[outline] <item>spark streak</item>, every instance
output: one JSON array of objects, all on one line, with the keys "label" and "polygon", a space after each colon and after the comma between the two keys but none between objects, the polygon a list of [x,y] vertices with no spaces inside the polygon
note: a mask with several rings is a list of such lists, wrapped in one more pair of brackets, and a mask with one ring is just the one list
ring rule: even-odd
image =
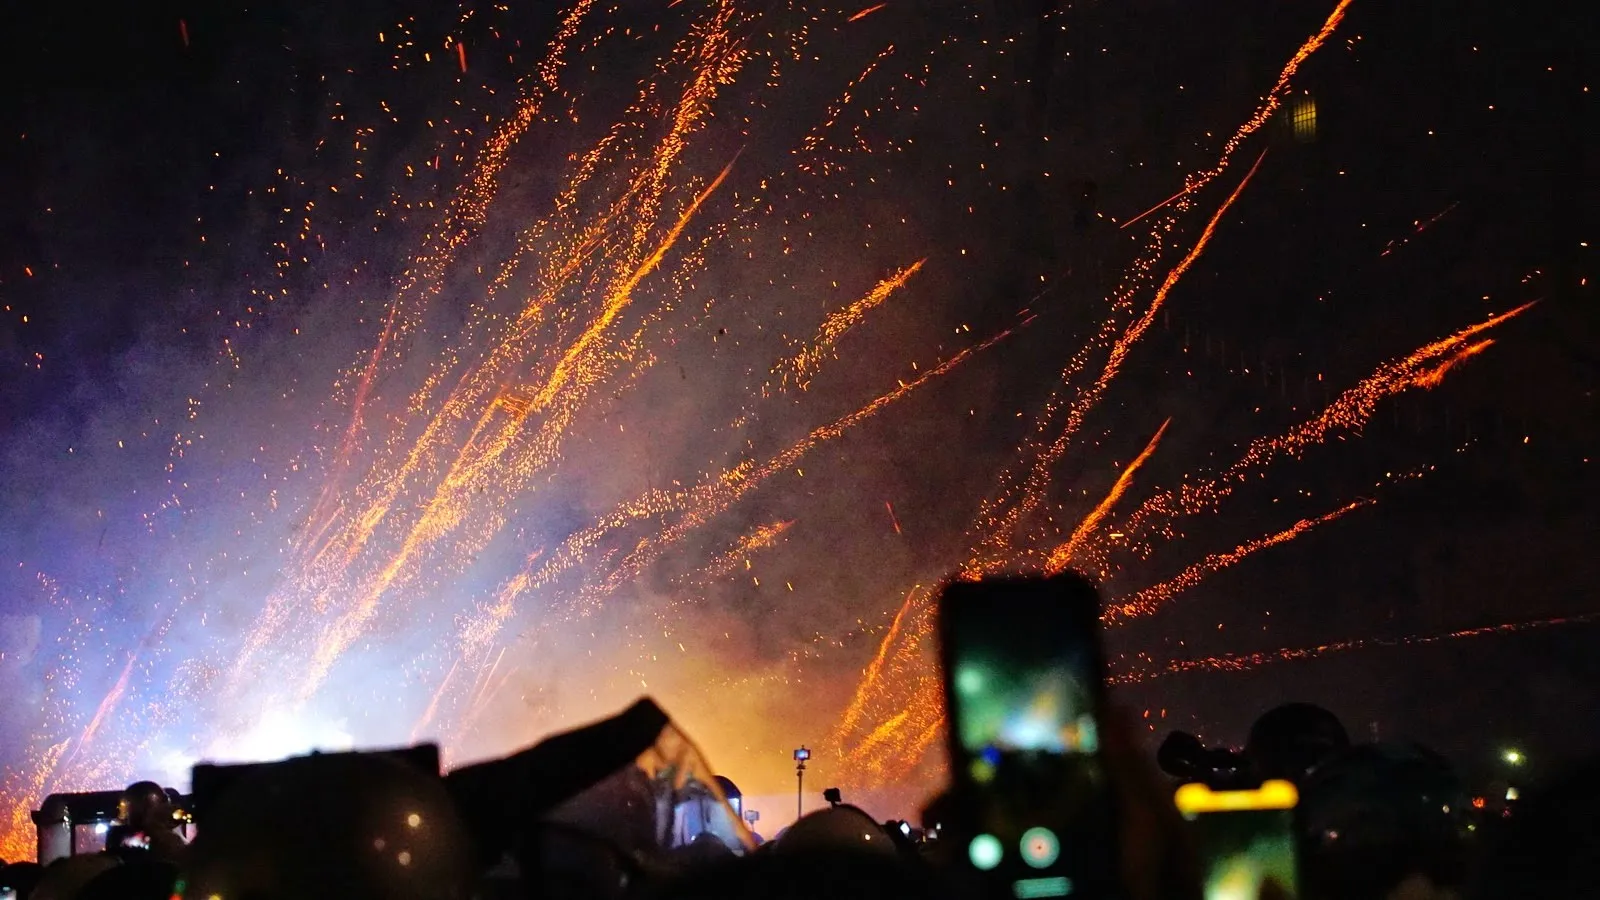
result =
[{"label": "spark streak", "polygon": [[1315,518],[1300,520],[1287,529],[1248,541],[1225,553],[1213,554],[1187,568],[1176,577],[1140,591],[1128,599],[1113,602],[1107,605],[1104,618],[1110,623],[1123,618],[1152,614],[1162,605],[1181,593],[1193,587],[1212,574],[1234,565],[1251,555],[1265,549],[1292,541],[1313,529],[1375,502],[1371,500],[1358,500]]},{"label": "spark streak", "polygon": [[1574,625],[1586,625],[1600,622],[1600,613],[1586,613],[1576,615],[1515,622],[1461,629],[1439,634],[1406,636],[1395,638],[1373,638],[1338,641],[1314,646],[1170,661],[1160,668],[1120,673],[1108,679],[1111,684],[1128,684],[1143,683],[1170,675],[1201,671],[1230,672],[1246,671],[1280,662],[1305,660],[1348,651],[1426,645],[1450,640],[1517,633]]},{"label": "spark streak", "polygon": [[1072,562],[1084,543],[1095,531],[1110,511],[1127,491],[1136,472],[1154,452],[1171,421],[1169,417],[1158,429],[1141,452],[1120,474],[1105,498],[1081,521],[1068,540],[1050,554],[1046,569],[1054,575],[1063,572]]}]

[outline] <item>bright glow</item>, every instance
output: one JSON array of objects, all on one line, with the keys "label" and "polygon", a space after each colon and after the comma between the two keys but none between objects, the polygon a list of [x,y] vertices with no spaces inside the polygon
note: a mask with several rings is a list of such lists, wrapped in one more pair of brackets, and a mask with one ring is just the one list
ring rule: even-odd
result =
[{"label": "bright glow", "polygon": [[416,828],[420,826],[422,822],[422,819],[420,815],[416,813],[412,813],[407,816],[406,822],[408,826],[412,828]]},{"label": "bright glow", "polygon": [[95,824],[93,830],[95,834],[100,835],[106,834],[109,827],[107,823],[102,822]]},{"label": "bright glow", "polygon": [[276,760],[308,754],[313,751],[346,751],[354,748],[353,736],[345,730],[345,721],[327,722],[314,720],[282,710],[274,710],[261,715],[249,729],[236,735],[225,736],[205,749],[200,758],[215,762],[247,762]]},{"label": "bright glow", "polygon": [[1502,757],[1507,764],[1516,765],[1521,765],[1527,760],[1522,752],[1516,749],[1508,749],[1503,752]]},{"label": "bright glow", "polygon": [[1003,855],[1003,846],[998,838],[990,834],[980,834],[971,840],[968,850],[969,859],[974,867],[982,871],[988,871],[997,867],[1001,862]]},{"label": "bright glow", "polygon": [[1204,784],[1192,783],[1181,786],[1175,794],[1175,802],[1180,812],[1187,817],[1202,813],[1249,810],[1293,809],[1298,801],[1298,792],[1292,783],[1280,780],[1268,780],[1259,789],[1238,791],[1213,791]]},{"label": "bright glow", "polygon": [[1031,900],[1031,898],[1047,898],[1068,896],[1074,888],[1070,879],[1063,877],[1040,878],[1024,879],[1013,883],[1013,895],[1020,900]]},{"label": "bright glow", "polygon": [[1021,839],[1020,848],[1024,861],[1033,868],[1044,869],[1055,863],[1059,856],[1060,846],[1058,838],[1050,829],[1042,827],[1033,827],[1024,832]]},{"label": "bright glow", "polygon": [[1513,787],[1508,787],[1505,793],[1505,800],[1512,801],[1519,799],[1519,792],[1517,788]]},{"label": "bright glow", "polygon": [[956,688],[960,693],[969,695],[976,694],[982,691],[986,680],[983,672],[975,666],[965,665],[958,667],[955,678]]}]

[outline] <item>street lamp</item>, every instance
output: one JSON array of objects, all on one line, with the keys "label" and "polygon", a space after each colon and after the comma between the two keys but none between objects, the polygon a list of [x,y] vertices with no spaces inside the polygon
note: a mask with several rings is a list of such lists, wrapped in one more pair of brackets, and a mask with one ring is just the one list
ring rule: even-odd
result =
[{"label": "street lamp", "polygon": [[803,779],[807,761],[811,756],[811,751],[803,746],[793,751],[793,758],[796,762],[797,784],[797,821],[803,814]]}]

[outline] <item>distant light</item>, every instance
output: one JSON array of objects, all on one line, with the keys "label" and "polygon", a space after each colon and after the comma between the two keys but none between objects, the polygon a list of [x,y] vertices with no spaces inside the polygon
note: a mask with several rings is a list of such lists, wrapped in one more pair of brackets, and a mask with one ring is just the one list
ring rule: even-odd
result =
[{"label": "distant light", "polygon": [[408,851],[400,851],[397,855],[397,860],[401,866],[410,866],[412,859],[412,854]]},{"label": "distant light", "polygon": [[1505,800],[1512,801],[1519,799],[1519,792],[1517,788],[1513,787],[1508,787],[1505,793]]},{"label": "distant light", "polygon": [[901,821],[900,830],[903,835],[910,836],[912,829],[908,822]]},{"label": "distant light", "polygon": [[972,839],[968,849],[969,859],[974,867],[982,871],[988,871],[997,867],[1001,862],[1003,855],[1003,846],[998,838],[990,834],[980,834]]},{"label": "distant light", "polygon": [[1502,758],[1509,764],[1519,766],[1526,762],[1526,757],[1522,752],[1516,749],[1507,749],[1502,754]]},{"label": "distant light", "polygon": [[422,822],[421,816],[417,813],[412,813],[408,815],[406,822],[408,826],[412,828],[416,828],[420,826]]},{"label": "distant light", "polygon": [[100,835],[107,833],[109,827],[107,823],[101,822],[94,825],[93,830],[95,834]]},{"label": "distant light", "polygon": [[1292,104],[1290,112],[1290,121],[1294,137],[1297,141],[1306,142],[1315,140],[1317,129],[1317,113],[1314,99],[1308,96],[1303,96],[1296,99]]}]

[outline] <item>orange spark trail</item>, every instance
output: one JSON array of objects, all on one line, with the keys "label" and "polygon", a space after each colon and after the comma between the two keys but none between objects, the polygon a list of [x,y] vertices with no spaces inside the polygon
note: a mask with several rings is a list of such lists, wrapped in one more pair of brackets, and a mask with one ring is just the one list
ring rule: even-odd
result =
[{"label": "orange spark trail", "polygon": [[1042,501],[1050,480],[1050,472],[1065,453],[1087,415],[1098,403],[1105,391],[1120,372],[1128,354],[1154,321],[1169,294],[1192,265],[1203,253],[1221,220],[1249,183],[1265,156],[1265,150],[1228,197],[1217,209],[1190,250],[1168,274],[1153,296],[1143,315],[1128,326],[1113,344],[1101,372],[1092,385],[1081,391],[1069,408],[1066,421],[1056,438],[1035,460],[1020,499],[1003,516],[999,530],[994,533],[989,560],[975,559],[977,571],[989,570],[1004,562],[1007,555],[998,551],[1009,544],[1010,537],[1017,527]]},{"label": "orange spark trail", "polygon": [[1399,239],[1390,241],[1379,255],[1385,257],[1402,248],[1413,239],[1441,220],[1458,206],[1460,201],[1454,201],[1443,210],[1426,220],[1415,223],[1411,234]]},{"label": "orange spark trail", "polygon": [[891,502],[886,500],[885,505],[887,511],[893,528],[896,534],[902,534],[902,529],[900,523],[895,513]]},{"label": "orange spark trail", "polygon": [[[812,448],[836,438],[898,400],[1032,323],[1032,317],[956,354],[948,360],[830,424],[814,429],[808,436],[759,467],[746,463],[680,496],[688,502],[679,521],[652,538],[643,539],[603,580],[581,591],[575,604],[582,615],[592,611],[600,602],[675,545],[773,475],[794,467]],[[537,573],[526,568],[500,588],[488,615],[473,618],[464,632],[463,653],[470,652],[469,646],[485,646],[515,613],[517,601],[522,595],[547,583],[557,572],[571,568],[582,560],[585,550],[612,528],[620,525],[651,507],[651,497],[625,505],[602,522],[570,538],[555,558]]]},{"label": "orange spark trail", "polygon": [[1316,527],[1333,521],[1353,511],[1374,504],[1374,500],[1358,500],[1316,518],[1300,520],[1289,528],[1279,532],[1249,541],[1226,553],[1213,554],[1187,568],[1177,576],[1167,581],[1142,590],[1126,600],[1114,601],[1106,606],[1104,618],[1109,624],[1122,618],[1153,614],[1160,605],[1198,584],[1210,575],[1236,564],[1256,552],[1292,541]]},{"label": "orange spark trail", "polygon": [[[756,551],[770,548],[794,523],[793,519],[761,525],[743,537],[711,563],[690,577],[680,578],[680,582],[704,585],[709,584],[734,571],[742,561],[748,566],[748,557]],[[680,602],[674,601],[667,604],[669,610],[680,606]]]},{"label": "orange spark trail", "polygon": [[1131,484],[1134,475],[1143,464],[1154,452],[1171,421],[1170,417],[1161,425],[1140,454],[1123,470],[1106,496],[1080,523],[1066,542],[1051,553],[1047,565],[1047,571],[1052,574],[1063,572],[1072,561],[1086,539],[1093,534],[1105,517],[1121,498]]},{"label": "orange spark trail", "polygon": [[[438,487],[435,498],[419,523],[411,529],[399,551],[357,601],[340,619],[327,628],[318,644],[305,679],[302,695],[307,695],[321,684],[336,659],[358,638],[376,611],[381,598],[424,545],[437,539],[460,522],[461,507],[458,499],[478,475],[498,461],[504,443],[478,452],[470,439]],[[570,378],[577,361],[605,332],[622,309],[631,302],[636,286],[660,264],[707,198],[722,184],[734,164],[730,161],[704,190],[692,201],[650,255],[609,296],[601,315],[570,345],[540,392],[529,403],[534,411],[545,409]],[[457,501],[448,506],[441,505],[448,500]]]},{"label": "orange spark trail", "polygon": [[848,23],[853,23],[871,14],[884,8],[888,3],[879,3],[879,4],[863,9],[849,17],[846,21]]},{"label": "orange spark trail", "polygon": [[1119,225],[1119,230],[1129,227],[1151,214],[1160,210],[1176,200],[1190,193],[1192,189],[1185,186],[1164,200]]},{"label": "orange spark trail", "polygon": [[916,585],[909,591],[892,621],[889,629],[882,641],[874,658],[867,667],[852,699],[835,731],[835,735],[843,735],[853,731],[862,714],[869,699],[868,692],[876,682],[891,648],[898,637],[906,614],[912,608],[922,589],[921,585]]},{"label": "orange spark trail", "polygon": [[19,860],[32,859],[37,851],[36,830],[30,814],[36,803],[47,794],[50,780],[72,742],[67,739],[45,749],[37,758],[36,764],[27,768],[32,774],[26,777],[17,772],[8,772],[5,782],[0,788],[3,806],[9,813],[8,820],[0,830],[0,858]]},{"label": "orange spark trail", "polygon": [[1414,382],[1417,386],[1431,390],[1443,383],[1444,376],[1462,362],[1482,352],[1495,343],[1494,338],[1485,340],[1466,346],[1432,370],[1417,377]]},{"label": "orange spark trail", "polygon": [[1571,625],[1600,623],[1600,613],[1586,613],[1577,615],[1507,623],[1456,630],[1440,634],[1406,636],[1395,638],[1352,639],[1314,646],[1170,661],[1160,669],[1121,673],[1107,679],[1110,684],[1134,684],[1146,682],[1170,675],[1199,671],[1236,672],[1249,670],[1274,663],[1312,659],[1339,652],[1372,648],[1389,648],[1432,644],[1454,639],[1506,634]]},{"label": "orange spark trail", "polygon": [[[1000,491],[982,504],[972,530],[979,535],[978,547],[963,569],[973,575],[1004,565],[1012,555],[1011,542],[1021,520],[1039,504],[1058,445],[1063,451],[1070,434],[1064,433],[1045,449],[1035,449],[1050,429],[1062,401],[1059,394],[1088,363],[1089,357],[1117,328],[1114,317],[1107,320],[1099,335],[1079,350],[1062,371],[1058,386],[1035,421],[1034,433],[1025,441],[1023,452],[1034,454],[1034,464],[1017,500],[1011,472],[1002,473]],[[1246,139],[1260,129],[1281,106],[1291,80],[1303,62],[1324,45],[1341,22],[1352,0],[1340,0],[1317,33],[1310,36],[1287,62],[1274,85],[1250,117],[1227,139],[1213,168],[1189,173],[1176,197],[1178,214],[1187,211],[1193,194],[1220,175],[1230,164],[1234,153]],[[1161,257],[1162,237],[1177,218],[1175,213],[1152,230],[1146,252],[1132,266],[1124,284],[1111,299],[1114,313],[1125,309],[1142,283],[1143,273]]]},{"label": "orange spark trail", "polygon": [[[975,355],[986,350],[1035,321],[1032,317],[956,354],[949,359],[831,423],[816,428],[805,437],[758,467],[748,462],[721,474],[716,480],[703,483],[687,494],[693,501],[677,522],[651,537],[643,538],[605,578],[581,591],[576,604],[582,616],[591,613],[609,596],[624,584],[630,582],[671,548],[776,474],[790,470],[813,449],[838,437],[931,381],[950,372]],[[524,572],[501,589],[498,605],[513,604],[519,594],[537,585],[541,580]]]},{"label": "orange spark trail", "polygon": [[559,25],[538,68],[540,78],[513,113],[485,143],[469,180],[458,189],[447,209],[440,227],[411,265],[386,314],[382,330],[363,370],[351,403],[350,422],[335,458],[328,467],[329,479],[310,516],[305,546],[312,547],[334,519],[339,480],[350,465],[361,429],[365,407],[378,370],[391,341],[405,326],[399,317],[417,303],[427,303],[443,288],[444,275],[460,248],[472,240],[487,219],[488,208],[499,188],[499,176],[509,159],[510,152],[540,113],[545,97],[555,90],[566,52],[596,0],[577,0]]},{"label": "orange spark trail", "polygon": [[1317,33],[1306,40],[1291,58],[1280,73],[1279,78],[1250,119],[1246,121],[1224,145],[1218,164],[1211,171],[1192,174],[1185,181],[1185,189],[1192,189],[1210,180],[1222,172],[1233,153],[1241,143],[1265,124],[1280,106],[1294,76],[1304,61],[1321,48],[1342,21],[1353,0],[1340,0]]},{"label": "orange spark trail", "polygon": [[867,313],[885,301],[896,291],[903,287],[924,265],[926,257],[882,280],[867,294],[858,301],[832,313],[825,318],[812,342],[789,361],[780,362],[773,370],[786,383],[791,379],[802,390],[807,389],[812,378],[821,367],[824,358],[832,354],[836,341],[848,331],[863,321]]},{"label": "orange spark trail", "polygon": [[[1463,357],[1463,347],[1475,336],[1522,314],[1536,304],[1535,300],[1426,345],[1400,359],[1381,365],[1373,374],[1339,396],[1318,415],[1277,436],[1255,438],[1243,455],[1223,472],[1209,480],[1161,493],[1146,500],[1130,515],[1123,529],[1125,546],[1131,546],[1151,528],[1182,515],[1192,515],[1213,508],[1233,491],[1246,472],[1264,467],[1281,455],[1298,456],[1310,447],[1320,444],[1336,429],[1351,430],[1360,428],[1372,416],[1380,400],[1416,386],[1430,387]],[[1468,355],[1482,351],[1481,341],[1467,347]]]},{"label": "orange spark trail", "polygon": [[754,470],[747,470],[742,466],[724,474],[703,506],[688,510],[679,521],[653,538],[646,538],[623,561],[604,582],[600,590],[587,592],[590,601],[597,603],[600,596],[608,595],[621,585],[636,578],[643,568],[658,559],[666,549],[725,510],[744,495],[776,474],[792,468],[817,445],[836,439],[855,426],[932,380],[948,373],[974,355],[991,347],[1033,321],[1031,317],[1022,323],[963,350],[909,382],[902,382],[900,386],[830,424],[818,427],[803,439]]},{"label": "orange spark trail", "polygon": [[416,742],[421,734],[432,722],[440,702],[457,671],[460,661],[459,657],[452,665],[439,687],[434,693],[423,714],[414,725],[409,739],[412,743]]},{"label": "orange spark trail", "polygon": [[640,282],[657,268],[705,201],[720,187],[735,164],[736,159],[727,164],[707,187],[696,196],[654,251],[609,297],[602,313],[570,346],[544,387],[532,400],[534,412],[547,407],[555,395],[572,376],[572,369],[592,344],[604,334],[620,312],[632,301],[634,292]]}]

